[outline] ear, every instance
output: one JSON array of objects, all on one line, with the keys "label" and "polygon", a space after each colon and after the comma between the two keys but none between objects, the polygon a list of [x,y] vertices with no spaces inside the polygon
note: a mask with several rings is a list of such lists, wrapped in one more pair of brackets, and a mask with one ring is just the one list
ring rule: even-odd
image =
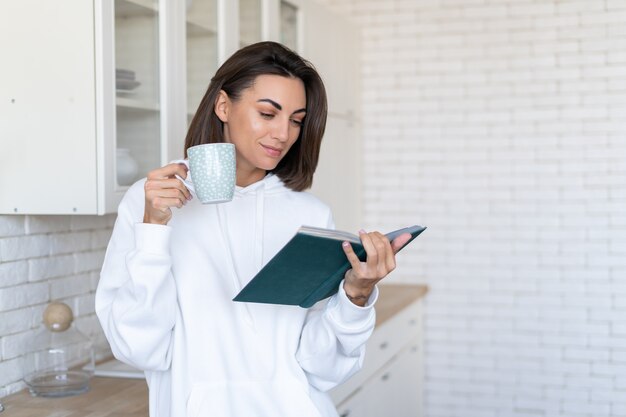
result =
[{"label": "ear", "polygon": [[214,107],[214,111],[218,118],[224,123],[228,122],[228,117],[230,105],[230,100],[227,94],[224,90],[220,90],[216,99]]}]

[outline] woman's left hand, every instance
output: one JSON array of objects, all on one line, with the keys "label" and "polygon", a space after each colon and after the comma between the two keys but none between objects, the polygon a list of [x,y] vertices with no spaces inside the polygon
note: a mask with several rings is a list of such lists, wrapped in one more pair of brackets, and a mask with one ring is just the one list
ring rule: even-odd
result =
[{"label": "woman's left hand", "polygon": [[355,304],[360,306],[364,306],[377,283],[395,269],[396,265],[395,258],[395,254],[410,240],[411,236],[408,232],[399,236],[392,242],[384,235],[378,232],[367,233],[360,230],[359,235],[366,252],[367,256],[366,262],[361,262],[348,242],[343,242],[343,249],[352,267],[345,275],[344,289],[349,299]]}]

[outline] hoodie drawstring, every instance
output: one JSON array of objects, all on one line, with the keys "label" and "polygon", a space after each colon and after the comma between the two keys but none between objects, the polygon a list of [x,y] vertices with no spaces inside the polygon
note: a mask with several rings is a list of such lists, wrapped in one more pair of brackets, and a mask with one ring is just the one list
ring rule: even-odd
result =
[{"label": "hoodie drawstring", "polygon": [[263,248],[264,226],[264,217],[265,183],[262,183],[260,187],[256,191],[256,205],[255,234],[254,245],[255,243],[254,254],[254,262],[257,272],[263,267]]},{"label": "hoodie drawstring", "polygon": [[[265,185],[263,181],[255,190],[255,213],[253,263],[257,272],[263,267],[263,248],[264,226]],[[228,223],[226,212],[220,204],[216,204],[216,213],[221,235],[228,255],[225,261],[228,262],[232,277],[234,288],[238,291],[242,289],[242,284],[232,253],[232,246],[225,229]],[[245,319],[249,325],[254,326],[254,320],[247,303],[242,303],[245,310]]]}]

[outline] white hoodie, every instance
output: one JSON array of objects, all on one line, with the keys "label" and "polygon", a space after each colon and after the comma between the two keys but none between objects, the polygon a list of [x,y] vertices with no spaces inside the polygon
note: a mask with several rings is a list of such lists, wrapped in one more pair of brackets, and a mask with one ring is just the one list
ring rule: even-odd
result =
[{"label": "white hoodie", "polygon": [[347,299],[341,282],[339,293],[307,310],[299,307],[233,302],[233,298],[257,272],[296,232],[301,225],[333,227],[330,209],[308,193],[291,191],[273,174],[245,188],[237,187],[234,199],[228,203],[202,205],[196,197],[181,209],[174,208],[172,218],[167,226],[142,223],[145,198],[142,179],[131,187],[120,204],[118,216],[107,251],[96,295],[96,311],[115,357],[144,371],[149,387],[150,417],[321,417],[338,416],[326,391],[344,381],[360,369],[364,354],[364,345],[373,330],[375,319],[373,305],[379,293],[376,289],[365,307],[358,307]]}]

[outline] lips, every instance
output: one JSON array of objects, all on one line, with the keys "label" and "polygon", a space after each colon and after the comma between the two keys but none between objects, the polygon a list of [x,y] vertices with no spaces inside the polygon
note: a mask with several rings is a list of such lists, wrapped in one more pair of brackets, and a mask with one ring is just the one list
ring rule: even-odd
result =
[{"label": "lips", "polygon": [[277,148],[261,144],[262,147],[268,156],[273,157],[278,157],[282,154],[282,150],[281,148]]}]

